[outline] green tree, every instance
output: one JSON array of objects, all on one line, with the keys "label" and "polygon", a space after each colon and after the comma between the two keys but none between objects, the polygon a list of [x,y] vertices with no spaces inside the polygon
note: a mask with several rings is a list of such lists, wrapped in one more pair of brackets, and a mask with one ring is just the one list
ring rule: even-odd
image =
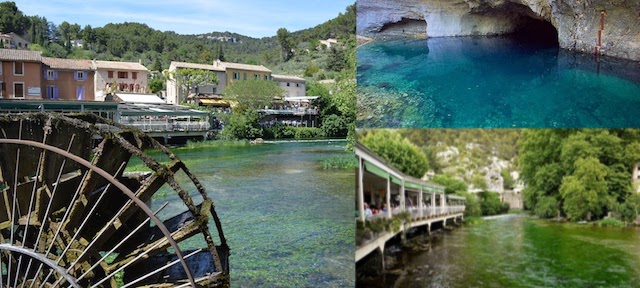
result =
[{"label": "green tree", "polygon": [[348,131],[347,126],[344,121],[340,116],[336,115],[329,115],[322,119],[321,129],[327,137],[343,137],[347,136]]},{"label": "green tree", "polygon": [[84,43],[85,47],[91,47],[92,44],[95,43],[96,39],[96,36],[94,31],[91,26],[92,25],[86,25],[82,31],[81,33],[82,37],[81,37]]},{"label": "green tree", "polygon": [[63,21],[59,26],[58,28],[62,38],[62,44],[67,50],[68,52],[71,48],[71,24],[66,21]]},{"label": "green tree", "polygon": [[289,32],[286,28],[281,28],[277,30],[277,35],[276,35],[278,43],[281,49],[281,56],[282,58],[285,62],[292,58],[294,54],[293,51],[293,47],[295,47],[295,44]]},{"label": "green tree", "polygon": [[164,86],[166,82],[160,77],[155,77],[151,79],[150,78],[148,85],[151,91],[151,93],[156,93],[160,91],[164,90]]},{"label": "green tree", "polygon": [[271,105],[275,97],[281,97],[285,92],[279,87],[277,83],[273,81],[255,80],[244,80],[242,81],[238,81],[227,87],[224,91],[225,98],[237,101],[238,105],[234,109],[242,112],[246,110],[255,110],[265,106]]},{"label": "green tree", "polygon": [[333,45],[330,50],[329,56],[327,62],[327,67],[329,70],[336,71],[340,71],[346,67],[346,63],[345,54],[344,50],[341,48],[337,48]]},{"label": "green tree", "polygon": [[234,110],[235,111],[222,117],[225,124],[220,136],[223,139],[228,140],[251,139],[262,137],[263,133],[263,128],[258,124],[261,117],[259,113],[254,110],[246,110],[241,112]]},{"label": "green tree", "polygon": [[593,157],[583,159],[578,159],[575,164],[576,168],[574,175],[564,177],[560,190],[561,195],[564,200],[564,210],[570,220],[590,220],[593,215],[602,215],[603,209],[609,200],[605,178],[607,175],[607,167],[599,162],[599,160]]},{"label": "green tree", "polygon": [[384,159],[391,165],[408,175],[419,178],[423,177],[428,169],[426,156],[422,153],[420,149],[408,140],[397,133],[389,130],[373,130],[371,131],[366,131],[360,141],[363,145],[367,147]]},{"label": "green tree", "polygon": [[[487,216],[499,214],[502,212],[506,212],[502,203],[501,203],[499,194],[494,192],[480,192],[478,194],[481,200],[480,204],[482,215]],[[506,210],[508,210],[508,206],[507,208]]]},{"label": "green tree", "polygon": [[21,12],[13,1],[7,1],[5,2],[0,2],[0,31],[6,33],[13,32],[20,35],[24,35],[29,26],[29,19],[22,14],[24,13]]},{"label": "green tree", "polygon": [[[190,93],[195,90],[200,86],[207,85],[218,85],[218,79],[214,71],[201,69],[185,68],[181,68],[176,70],[168,76],[176,80],[179,87],[186,90]],[[180,99],[180,102],[182,102],[186,99]]]},{"label": "green tree", "polygon": [[539,200],[534,211],[536,215],[542,218],[552,218],[557,216],[559,211],[559,204],[555,197],[551,196],[542,196]]},{"label": "green tree", "polygon": [[445,186],[445,194],[451,194],[464,195],[468,190],[468,186],[464,181],[460,180],[448,175],[437,175],[430,180],[433,182]]}]

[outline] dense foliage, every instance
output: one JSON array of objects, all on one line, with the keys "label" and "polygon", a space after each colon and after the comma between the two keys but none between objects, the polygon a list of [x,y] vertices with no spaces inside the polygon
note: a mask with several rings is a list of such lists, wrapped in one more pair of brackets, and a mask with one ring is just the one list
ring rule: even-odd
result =
[{"label": "dense foliage", "polygon": [[392,130],[371,130],[365,132],[359,140],[362,144],[370,149],[385,160],[391,165],[408,175],[419,178],[423,177],[428,168],[426,156],[420,150],[420,149],[408,140]]},{"label": "dense foliage", "polygon": [[270,105],[275,97],[281,97],[285,92],[280,88],[276,82],[260,80],[245,80],[236,82],[224,89],[224,94],[226,99],[234,100],[238,102],[237,106],[234,109],[234,113],[237,112],[241,113],[245,110],[250,109],[255,110]]},{"label": "dense foliage", "polygon": [[604,217],[608,212],[620,212],[630,219],[637,215],[638,205],[633,201],[637,196],[631,180],[631,168],[640,158],[640,131],[632,129],[620,130],[588,129],[578,130],[545,129],[547,130],[526,130],[519,148],[520,152],[519,160],[522,170],[522,177],[527,186],[523,193],[526,207],[532,209],[541,217],[556,217],[558,211],[573,220],[587,220]]}]

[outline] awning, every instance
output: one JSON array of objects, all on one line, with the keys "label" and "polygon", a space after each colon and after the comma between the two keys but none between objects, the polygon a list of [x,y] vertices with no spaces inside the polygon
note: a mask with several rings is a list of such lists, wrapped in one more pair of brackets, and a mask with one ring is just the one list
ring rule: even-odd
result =
[{"label": "awning", "polygon": [[143,94],[121,93],[116,93],[115,95],[119,98],[121,102],[126,103],[140,103],[161,104],[165,104],[166,102],[154,94]]},{"label": "awning", "polygon": [[390,176],[389,175],[387,172],[368,162],[365,162],[365,167],[367,171],[373,174],[383,178],[386,179]]},{"label": "awning", "polygon": [[320,97],[318,96],[295,96],[291,97],[284,97],[284,101],[309,101],[314,100]]},{"label": "awning", "polygon": [[231,105],[228,101],[219,99],[205,99],[201,98],[200,100],[199,98],[200,103],[207,106],[228,107],[232,106]]}]

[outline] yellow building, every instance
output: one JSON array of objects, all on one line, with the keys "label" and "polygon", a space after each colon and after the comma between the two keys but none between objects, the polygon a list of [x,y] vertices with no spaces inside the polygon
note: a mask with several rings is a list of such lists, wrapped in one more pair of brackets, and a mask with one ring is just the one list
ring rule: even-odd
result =
[{"label": "yellow building", "polygon": [[225,62],[217,60],[212,64],[216,67],[224,69],[226,76],[226,87],[237,81],[250,80],[272,80],[271,74],[271,70],[261,65],[255,65],[235,63]]}]

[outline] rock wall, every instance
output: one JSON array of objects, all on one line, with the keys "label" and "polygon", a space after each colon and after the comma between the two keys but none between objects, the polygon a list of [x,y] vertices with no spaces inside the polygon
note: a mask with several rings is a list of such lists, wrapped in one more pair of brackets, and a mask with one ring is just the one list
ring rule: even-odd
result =
[{"label": "rock wall", "polygon": [[560,47],[592,54],[597,43],[597,37],[600,26],[601,12],[605,10],[604,31],[602,35],[602,54],[622,58],[640,61],[640,1],[634,0],[457,0],[358,0],[357,34],[371,37],[403,35],[407,36],[430,37],[483,35],[496,35],[512,33],[530,19],[544,20],[550,23],[556,28]]}]

